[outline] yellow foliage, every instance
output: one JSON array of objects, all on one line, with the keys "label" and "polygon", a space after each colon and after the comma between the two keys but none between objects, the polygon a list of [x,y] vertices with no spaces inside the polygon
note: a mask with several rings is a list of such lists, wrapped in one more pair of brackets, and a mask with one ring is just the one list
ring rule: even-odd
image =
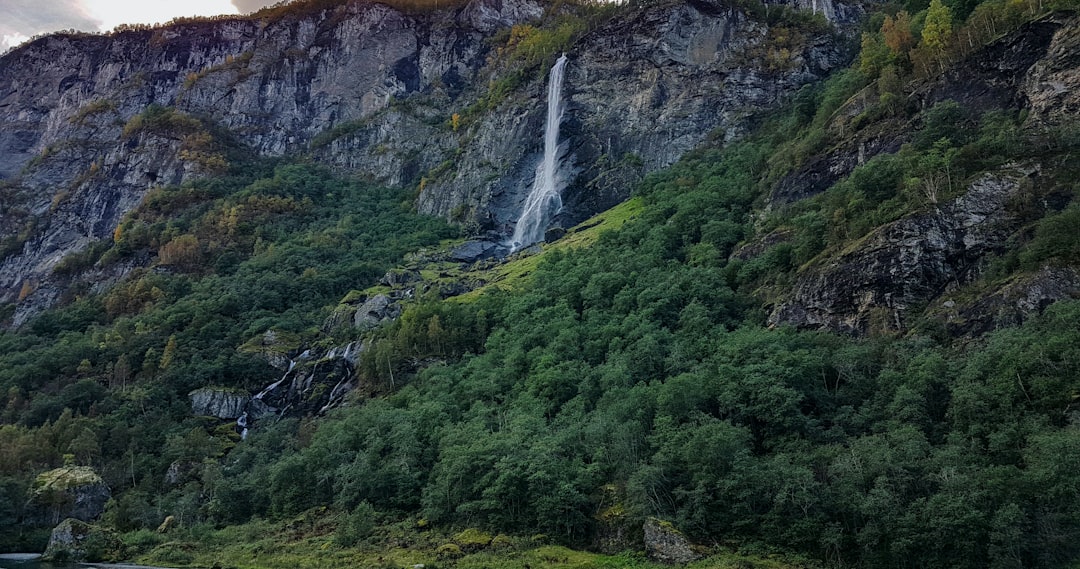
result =
[{"label": "yellow foliage", "polygon": [[34,291],[34,287],[30,280],[24,280],[21,287],[18,297],[18,301],[21,302],[27,298]]}]

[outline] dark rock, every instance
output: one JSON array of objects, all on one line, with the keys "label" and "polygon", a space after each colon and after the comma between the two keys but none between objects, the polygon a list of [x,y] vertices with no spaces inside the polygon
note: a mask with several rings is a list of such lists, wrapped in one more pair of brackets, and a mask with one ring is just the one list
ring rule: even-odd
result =
[{"label": "dark rock", "polygon": [[1080,271],[1071,267],[1056,267],[1046,266],[1033,273],[1016,276],[998,288],[967,302],[950,300],[948,294],[941,298],[948,298],[926,312],[943,323],[951,336],[977,336],[1000,328],[1018,326],[1028,319],[1041,313],[1050,305],[1058,301],[1080,298]]},{"label": "dark rock", "polygon": [[[1045,57],[1056,34],[1068,18],[1057,16],[1026,23],[1017,30],[979,50],[956,65],[950,66],[938,81],[929,84],[917,95],[927,107],[944,100],[955,100],[969,110],[982,111],[1000,108],[1019,108],[1027,105],[1028,97],[1023,88],[1029,71],[1039,60]],[[1063,83],[1060,87],[1076,82],[1076,78],[1072,78],[1068,83]],[[1074,18],[1072,32],[1076,33]],[[1074,39],[1072,47],[1078,47]]]},{"label": "dark rock", "polygon": [[[254,397],[249,408],[249,415],[254,421],[271,416],[308,416],[320,414],[342,404],[347,396],[356,386],[353,376],[354,368],[349,358],[335,350],[334,357],[313,358],[302,360],[279,380],[268,386]],[[353,347],[358,352],[362,347]]]},{"label": "dark rock", "polygon": [[30,493],[28,521],[33,524],[50,526],[65,518],[74,518],[81,521],[91,521],[100,517],[111,495],[110,489],[103,480],[92,468],[83,466],[69,466],[41,473],[32,485]]},{"label": "dark rock", "polygon": [[121,556],[124,548],[123,544],[111,530],[91,525],[77,519],[67,518],[54,528],[42,560],[60,562],[84,562],[116,561]]},{"label": "dark rock", "polygon": [[382,284],[393,287],[398,287],[421,281],[422,277],[418,271],[407,269],[396,269],[389,270],[380,281]]},{"label": "dark rock", "polygon": [[643,528],[645,549],[649,558],[654,561],[667,564],[686,564],[701,558],[694,550],[689,540],[670,523],[653,518],[648,518],[645,522]]},{"label": "dark rock", "polygon": [[388,296],[383,294],[379,294],[372,297],[363,303],[356,311],[354,318],[354,326],[359,329],[364,330],[369,330],[387,321],[392,320],[400,316],[401,311],[401,307]]},{"label": "dark rock", "polygon": [[854,169],[877,155],[897,152],[910,137],[910,126],[889,123],[892,128],[879,134],[868,133],[859,135],[838,145],[835,149],[812,158],[806,163],[777,182],[773,189],[769,202],[772,207],[786,205],[820,194],[842,179],[851,174]]},{"label": "dark rock", "polygon": [[565,236],[567,232],[565,228],[556,226],[547,229],[544,234],[544,242],[550,243],[558,240]]},{"label": "dark rock", "polygon": [[192,406],[192,413],[197,416],[209,416],[221,419],[235,419],[243,415],[251,398],[249,394],[244,392],[225,388],[206,387],[190,392],[189,396]]},{"label": "dark rock", "polygon": [[500,244],[492,241],[472,240],[464,243],[453,250],[449,256],[450,260],[463,263],[471,263],[479,260],[488,259],[494,257],[500,247]]},{"label": "dark rock", "polygon": [[799,276],[791,298],[776,309],[769,319],[771,324],[791,324],[801,328],[820,328],[862,334],[873,330],[906,330],[905,317],[907,309],[939,296],[949,287],[967,283],[977,276],[980,258],[1003,249],[1006,240],[1024,221],[1008,208],[1010,200],[1019,193],[1026,173],[1012,172],[984,176],[972,183],[965,194],[947,204],[924,213],[914,214],[879,228],[838,256],[828,258],[804,270]]}]

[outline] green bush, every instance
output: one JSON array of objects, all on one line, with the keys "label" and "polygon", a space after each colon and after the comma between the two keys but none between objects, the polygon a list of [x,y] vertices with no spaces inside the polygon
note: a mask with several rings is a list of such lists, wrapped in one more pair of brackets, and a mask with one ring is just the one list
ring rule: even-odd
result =
[{"label": "green bush", "polygon": [[375,526],[376,518],[376,513],[373,507],[367,502],[360,502],[339,524],[335,534],[335,542],[339,545],[345,547],[354,547],[370,536]]}]

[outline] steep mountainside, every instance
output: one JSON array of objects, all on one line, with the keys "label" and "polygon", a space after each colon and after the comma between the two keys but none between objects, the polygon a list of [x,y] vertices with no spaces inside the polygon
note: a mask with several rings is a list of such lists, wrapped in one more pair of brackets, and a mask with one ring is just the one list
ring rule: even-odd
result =
[{"label": "steep mountainside", "polygon": [[[0,58],[0,551],[45,551],[59,559],[124,560],[165,567],[659,569],[663,567],[1075,568],[1080,556],[1080,76],[1078,0],[914,0],[885,4],[697,0],[623,3],[407,0],[301,0],[247,17],[189,21],[104,35],[60,35],[37,40]],[[512,250],[504,241],[538,172],[545,195],[560,188],[565,205],[538,243]]]},{"label": "steep mountainside", "polygon": [[586,28],[579,24],[551,24],[552,32],[536,28],[546,9],[531,0],[476,0],[459,8],[408,13],[382,4],[360,1],[265,11],[253,17],[190,22],[154,29],[122,31],[108,36],[49,36],[13,51],[0,60],[0,166],[5,208],[0,219],[4,247],[0,270],[0,302],[18,301],[14,325],[58,300],[65,284],[51,274],[62,257],[111,236],[123,215],[135,207],[149,189],[225,172],[231,159],[223,149],[236,146],[259,156],[306,156],[396,186],[420,184],[419,210],[509,234],[531,182],[542,138],[544,70],[555,49],[567,50],[572,58],[568,83],[570,107],[561,170],[569,183],[563,222],[571,225],[626,198],[635,176],[669,164],[712,134],[729,140],[744,132],[749,115],[777,104],[801,85],[820,78],[842,60],[844,49],[832,36],[855,20],[857,9],[829,3],[825,12],[840,28],[767,24],[741,10],[720,4],[663,3]]}]

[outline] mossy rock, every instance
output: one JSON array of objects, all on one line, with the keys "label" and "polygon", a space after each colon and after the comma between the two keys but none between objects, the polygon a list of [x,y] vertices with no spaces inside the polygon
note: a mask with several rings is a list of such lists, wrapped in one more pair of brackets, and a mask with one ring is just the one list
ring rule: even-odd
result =
[{"label": "mossy rock", "polygon": [[462,548],[453,543],[448,543],[436,548],[436,556],[441,559],[454,559],[459,558],[464,555]]},{"label": "mossy rock", "polygon": [[53,529],[48,545],[42,559],[46,561],[67,562],[78,562],[87,561],[91,562],[114,561],[124,557],[124,543],[110,530],[97,526],[91,525],[73,518],[67,518]]},{"label": "mossy rock", "polygon": [[67,466],[42,473],[35,480],[30,491],[30,513],[28,519],[37,519],[41,525],[46,525],[59,518],[74,518],[84,521],[88,521],[98,518],[104,511],[105,504],[111,497],[111,492],[103,480],[92,468],[83,466]]},{"label": "mossy rock", "polygon": [[90,467],[82,466],[67,466],[42,473],[35,480],[31,490],[36,494],[50,490],[63,491],[79,487],[103,483],[103,479]]},{"label": "mossy rock", "polygon": [[453,537],[453,541],[466,551],[476,551],[487,547],[492,541],[492,535],[474,528],[468,528]]},{"label": "mossy rock", "polygon": [[513,539],[504,534],[498,534],[491,540],[490,545],[491,549],[501,551],[505,551],[514,549],[515,543]]}]

